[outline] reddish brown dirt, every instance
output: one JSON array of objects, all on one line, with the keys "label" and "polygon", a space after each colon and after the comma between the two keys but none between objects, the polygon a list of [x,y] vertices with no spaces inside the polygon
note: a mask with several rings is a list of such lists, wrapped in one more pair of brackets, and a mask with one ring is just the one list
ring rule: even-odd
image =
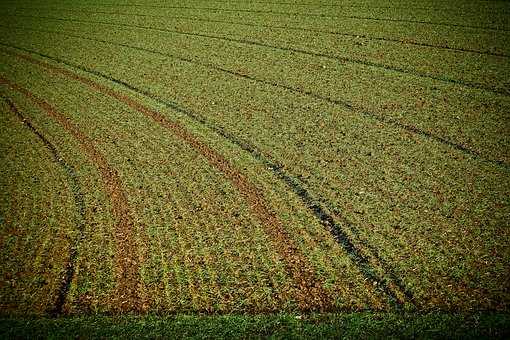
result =
[{"label": "reddish brown dirt", "polygon": [[25,96],[37,106],[57,122],[77,140],[85,154],[89,157],[98,169],[108,195],[112,205],[112,213],[116,221],[115,229],[116,245],[116,262],[118,283],[116,299],[116,307],[122,310],[138,310],[140,305],[139,300],[138,288],[139,284],[138,265],[136,259],[137,251],[133,236],[134,230],[130,211],[125,193],[124,193],[120,179],[116,171],[110,167],[103,155],[95,149],[92,141],[79,130],[79,128],[47,102],[37,97],[26,89],[0,76],[0,85],[5,85]]},{"label": "reddish brown dirt", "polygon": [[33,58],[27,55],[4,50],[6,53],[40,66],[50,71],[80,82],[99,92],[109,96],[125,104],[131,108],[143,114],[170,131],[173,135],[185,142],[208,160],[211,165],[225,175],[239,191],[263,226],[265,231],[272,239],[277,251],[284,261],[287,270],[295,284],[297,292],[296,299],[301,310],[327,310],[332,308],[332,298],[324,289],[321,282],[317,279],[315,271],[311,263],[301,252],[289,236],[282,223],[274,213],[268,208],[260,191],[241,173],[228,162],[224,157],[194,136],[184,127],[178,123],[168,119],[158,112],[136,101],[121,93],[68,70]]}]

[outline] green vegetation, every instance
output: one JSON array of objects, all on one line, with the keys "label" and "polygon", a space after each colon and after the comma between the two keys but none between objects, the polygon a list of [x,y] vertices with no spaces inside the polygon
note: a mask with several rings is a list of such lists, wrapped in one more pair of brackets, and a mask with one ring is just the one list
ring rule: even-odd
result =
[{"label": "green vegetation", "polygon": [[[281,2],[203,1],[155,3],[143,0],[118,4],[64,0],[41,2],[21,1],[3,4],[0,27],[0,93],[1,97],[0,166],[0,315],[18,318],[4,321],[18,328],[25,322],[46,333],[61,325],[72,333],[83,320],[83,332],[94,332],[95,323],[108,325],[96,336],[144,334],[144,323],[159,325],[158,317],[94,317],[90,314],[229,314],[223,317],[163,317],[162,324],[211,325],[211,336],[242,334],[245,323],[247,335],[266,335],[251,331],[259,326],[285,336],[299,328],[307,334],[318,317],[327,320],[323,336],[355,335],[357,324],[387,334],[397,328],[402,336],[412,336],[414,330],[426,331],[438,317],[438,332],[453,336],[500,335],[508,323],[507,314],[472,314],[484,311],[508,312],[510,267],[510,46],[509,4],[501,1],[349,2]],[[34,315],[74,315],[74,319],[22,319]],[[462,325],[477,325],[479,318],[485,320],[479,333]],[[448,322],[466,330],[456,334]],[[116,327],[131,323],[124,334]],[[401,329],[397,325],[408,322],[412,325]],[[315,312],[355,313],[334,315]],[[293,312],[305,317],[297,322]]]},{"label": "green vegetation", "polygon": [[18,337],[30,338],[39,337],[66,338],[84,335],[88,338],[160,338],[257,338],[271,336],[277,338],[339,338],[348,339],[371,338],[420,338],[424,339],[451,338],[473,339],[490,338],[503,338],[509,334],[509,317],[505,314],[488,314],[456,315],[436,314],[418,315],[356,313],[354,314],[316,314],[306,315],[288,314],[245,316],[234,315],[224,316],[200,316],[192,315],[164,316],[146,316],[142,317],[132,316],[104,317],[97,316],[51,319],[0,319],[0,334],[3,338]]}]

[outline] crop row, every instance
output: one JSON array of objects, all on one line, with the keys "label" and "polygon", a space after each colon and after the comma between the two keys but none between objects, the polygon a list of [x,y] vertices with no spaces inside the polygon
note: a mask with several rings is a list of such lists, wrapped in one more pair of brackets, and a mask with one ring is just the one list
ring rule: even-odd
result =
[{"label": "crop row", "polygon": [[[291,164],[286,164],[286,167],[293,169],[294,172],[297,169],[299,169],[299,165],[296,169],[297,164],[289,165]],[[135,56],[131,57],[128,57],[131,62],[132,62],[137,58],[132,58]],[[328,179],[329,175],[324,177],[328,180],[326,181],[331,181],[331,178]],[[284,159],[288,157],[275,157],[280,160],[283,158]],[[159,64],[155,61],[154,61],[150,63],[153,64]],[[144,78],[142,74],[140,74],[140,78],[137,79],[139,79]],[[144,63],[148,61],[146,60],[148,59],[144,58]],[[100,64],[101,64],[106,61],[102,60]],[[274,150],[270,150],[272,151],[270,152],[274,154]],[[260,144],[259,143],[255,143],[259,146],[260,148]],[[314,173],[312,177],[314,177],[317,175],[315,174]],[[267,146],[268,142],[262,144],[262,145],[266,144]],[[97,53],[95,54],[99,55],[102,53]],[[393,176],[391,176],[386,175],[390,178]],[[131,83],[134,80],[130,80]],[[214,110],[217,110],[217,108],[214,108]],[[287,143],[286,145],[292,145]],[[311,180],[308,180],[308,182],[311,182]],[[142,67],[142,65],[138,65],[141,67]],[[232,85],[230,82],[228,83],[231,85]],[[335,199],[338,201],[338,198]],[[430,263],[427,265],[430,266]],[[144,70],[145,72],[148,70]],[[181,75],[182,77],[182,73],[180,73]],[[203,109],[202,107],[202,111],[203,113]],[[243,123],[242,121],[239,123]],[[265,146],[264,148],[261,149],[265,149]],[[143,86],[146,87],[146,85]],[[324,155],[323,158],[325,158]],[[371,167],[367,168],[370,169],[370,168]],[[377,175],[377,173],[374,174]],[[302,116],[305,117],[307,116]],[[111,68],[110,70],[112,70]],[[370,177],[372,177],[371,175]],[[354,216],[356,216],[355,214]],[[363,224],[362,222],[361,224]],[[136,77],[135,78],[136,80]],[[281,96],[281,93],[280,94]],[[214,103],[214,100],[213,101]],[[352,117],[351,118],[352,120]],[[352,144],[352,141],[351,142]],[[313,179],[312,180],[313,182]]]},{"label": "crop row", "polygon": [[[135,227],[138,249],[147,249],[139,255],[144,288],[140,294],[149,300],[148,304],[162,309],[197,310],[262,310],[280,307],[306,290],[291,288],[297,277],[277,276],[282,279],[259,285],[275,273],[293,273],[281,255],[299,248],[327,287],[332,281],[338,307],[381,306],[382,299],[362,290],[364,284],[379,286],[385,293],[404,299],[406,290],[419,307],[466,308],[480,306],[498,308],[506,304],[502,288],[507,260],[505,218],[509,206],[500,200],[509,192],[505,162],[485,162],[488,151],[503,154],[505,139],[488,134],[487,141],[497,148],[472,149],[472,144],[441,142],[433,133],[383,118],[378,103],[371,114],[361,114],[367,98],[356,99],[356,79],[366,77],[368,93],[376,94],[374,101],[393,99],[397,104],[417,98],[391,98],[391,91],[402,94],[398,86],[431,86],[428,80],[388,76],[385,72],[365,74],[352,67],[330,75],[332,62],[319,77],[300,77],[298,65],[308,65],[312,57],[276,52],[262,60],[258,47],[241,49],[208,40],[191,44],[185,39],[166,39],[162,35],[107,31],[116,40],[106,41],[89,27],[86,35],[37,33],[37,29],[28,37],[15,32],[3,35],[4,44],[90,72],[89,76],[103,76],[103,83],[138,90],[130,94],[151,104],[134,104],[115,114],[110,91],[92,95],[77,78],[78,87],[51,75],[52,90],[41,88],[48,81],[32,80],[28,72],[42,73],[29,66],[6,63],[3,71],[37,89],[43,98],[52,98],[65,112],[80,109],[76,116],[102,146],[126,181],[129,203],[143,220]],[[152,132],[151,144],[138,145],[133,141],[147,140],[147,118],[138,108],[147,113],[159,106],[158,114],[170,116],[204,139],[245,173],[239,176],[223,167],[217,180],[212,179],[222,161],[215,156],[204,163],[215,170],[197,176],[195,148],[188,149],[179,142],[171,153],[164,149],[172,142],[161,139],[169,133],[164,129]],[[229,177],[233,181],[248,177],[262,192],[298,248],[270,246],[263,265],[250,254],[260,254],[259,245],[278,238],[259,222],[273,218],[263,209],[255,208],[252,186],[237,182],[230,197],[222,184],[220,194],[205,194],[210,183],[224,183]],[[491,131],[487,124],[502,124],[497,115],[503,113],[506,97],[442,84],[438,91],[458,112],[466,112],[466,105],[485,107],[492,101],[492,113],[472,126]],[[258,210],[259,220],[249,219],[244,226],[258,225],[258,238],[250,243],[253,251],[231,246],[230,233],[221,233],[223,243],[214,236],[239,224],[236,220],[224,223],[237,209],[223,215],[221,208],[208,205],[217,200],[238,206],[240,197],[249,198],[243,209],[248,217]],[[454,128],[443,135],[462,139],[461,125],[442,108],[436,109]],[[356,104],[319,93],[330,81],[332,88],[343,88],[342,96],[354,96]],[[241,257],[224,270],[215,265],[223,252],[229,252],[227,259]],[[182,156],[180,164],[161,169],[169,154]],[[162,49],[188,49],[194,56],[183,54],[174,57]],[[90,98],[94,104],[88,114],[78,98]],[[175,228],[173,232],[156,216],[166,216]],[[414,120],[420,125],[425,118],[420,107]],[[240,278],[238,270],[247,266],[258,270],[243,269],[249,283]],[[337,243],[331,241],[326,226],[331,224]],[[147,156],[162,157],[151,168]],[[129,40],[144,40],[143,45],[131,46]],[[463,103],[465,96],[473,96],[472,104]],[[282,56],[286,56],[278,67],[270,68]],[[128,183],[143,177],[143,185]],[[341,86],[340,74],[346,75],[345,86]],[[245,235],[253,235],[251,228],[245,228]],[[213,301],[222,301],[223,307],[214,306]],[[278,292],[290,291],[290,295],[279,296]],[[225,246],[219,252],[212,244]],[[88,41],[104,41],[93,46]],[[466,249],[478,249],[466,255]],[[348,267],[348,275],[339,274]]]},{"label": "crop row", "polygon": [[[343,229],[342,224],[347,223],[346,227],[352,229],[348,222],[344,220],[339,224],[331,217],[301,184],[299,180],[282,171],[281,166],[275,163],[268,158],[258,152],[250,143],[235,136],[216,126],[212,125],[198,114],[186,110],[173,103],[166,102],[143,90],[134,87],[126,83],[97,72],[56,59],[52,59],[58,62],[84,71],[88,73],[98,75],[107,80],[119,84],[144,96],[150,97],[166,107],[172,110],[180,112],[191,118],[195,122],[206,126],[225,139],[239,147],[244,151],[250,153],[255,160],[262,163],[276,175],[280,180],[286,184],[289,189],[299,196],[305,205],[311,210],[327,229],[330,229],[332,235],[359,267],[367,279],[372,282],[376,282],[380,281],[384,286],[388,283],[384,282],[389,278],[391,284],[397,287],[404,295],[399,297],[394,296],[392,292],[386,288],[386,293],[393,297],[393,301],[397,302],[404,296],[412,300],[411,294],[407,292],[400,280],[392,272],[390,267],[377,255],[377,251],[364,241],[359,239],[359,234],[356,234],[348,236]],[[370,267],[369,261],[351,241],[350,237],[354,238],[366,250],[370,251],[370,256],[375,259],[384,268],[382,277],[374,276]],[[47,56],[39,55],[48,58],[52,58]]]}]

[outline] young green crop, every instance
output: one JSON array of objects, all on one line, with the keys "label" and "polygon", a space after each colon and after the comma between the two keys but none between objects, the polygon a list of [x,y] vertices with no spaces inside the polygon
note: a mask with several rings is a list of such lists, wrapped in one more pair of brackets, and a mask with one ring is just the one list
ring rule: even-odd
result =
[{"label": "young green crop", "polygon": [[[396,307],[417,310],[508,310],[506,286],[510,265],[508,222],[510,213],[508,90],[508,28],[500,13],[490,22],[487,17],[503,4],[489,4],[485,10],[470,4],[455,16],[449,5],[427,2],[414,12],[405,8],[407,3],[355,4],[347,9],[319,6],[290,8],[281,4],[231,4],[196,2],[185,7],[210,9],[165,8],[143,3],[119,5],[55,2],[35,18],[33,9],[11,9],[0,30],[0,76],[26,88],[65,116],[90,142],[84,147],[43,110],[5,84],[0,89],[47,134],[76,173],[84,195],[86,222],[65,310],[72,313],[117,311],[126,298],[121,289],[125,271],[131,268],[137,278],[129,282],[136,296],[123,310],[135,311],[228,313],[307,310],[386,310]],[[50,210],[54,215],[40,217],[36,209],[22,208],[34,225],[48,220],[55,230],[74,230],[67,220],[74,217],[69,192]],[[31,297],[41,306],[55,300],[55,289],[36,290],[37,274],[31,283],[10,290],[4,299],[19,312],[30,312],[20,297],[25,286],[39,294]],[[31,188],[24,179],[32,172],[40,176],[39,155],[22,155],[4,166],[27,192]],[[53,239],[67,250],[72,246],[55,232],[24,240],[43,249],[33,268],[46,267],[45,251]],[[123,193],[132,228],[119,237],[116,193]],[[46,190],[35,187],[29,196],[9,188],[11,196],[41,203]],[[65,269],[65,250],[54,265],[52,283]],[[49,192],[57,187],[55,169],[43,181]],[[115,174],[117,190],[110,189],[104,174]],[[10,203],[1,203],[6,217],[13,213]],[[1,253],[9,267],[12,248]],[[429,10],[436,6],[449,7],[439,12]],[[301,30],[280,27],[299,26]]]}]

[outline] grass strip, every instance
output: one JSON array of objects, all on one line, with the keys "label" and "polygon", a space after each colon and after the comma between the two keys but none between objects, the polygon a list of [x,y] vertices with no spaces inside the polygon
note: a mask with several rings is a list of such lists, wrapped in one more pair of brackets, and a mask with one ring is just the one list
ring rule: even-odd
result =
[{"label": "grass strip", "polygon": [[172,338],[251,338],[260,337],[293,338],[418,338],[458,338],[469,339],[492,338],[504,338],[510,334],[510,314],[505,313],[449,314],[440,313],[422,314],[380,314],[367,312],[347,314],[313,314],[307,315],[285,314],[248,316],[244,315],[202,316],[181,315],[167,316],[148,315],[144,316],[92,316],[49,319],[51,318],[0,318],[0,337],[5,338],[67,338],[83,336],[90,338],[130,338],[134,337],[153,338],[159,337]]}]

